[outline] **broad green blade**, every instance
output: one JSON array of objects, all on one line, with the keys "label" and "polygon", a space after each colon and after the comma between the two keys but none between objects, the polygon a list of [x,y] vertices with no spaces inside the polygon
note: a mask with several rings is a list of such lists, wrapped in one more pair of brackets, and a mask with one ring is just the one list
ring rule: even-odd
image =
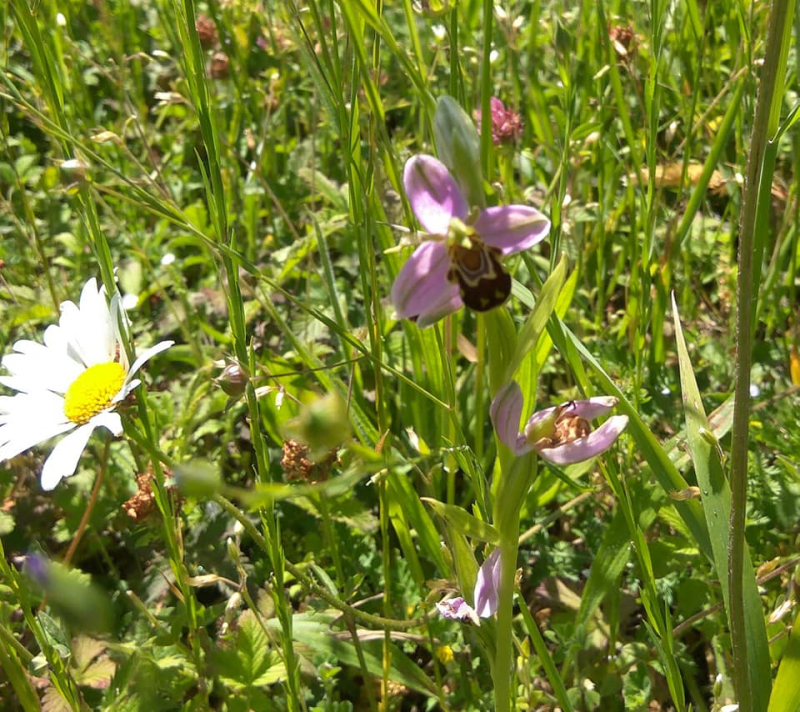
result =
[{"label": "broad green blade", "polygon": [[[729,611],[728,551],[731,492],[722,467],[719,447],[705,413],[682,331],[676,303],[673,296],[673,313],[688,443],[702,497],[703,509],[713,554],[714,565],[719,579],[726,610]],[[744,597],[746,616],[746,632],[750,654],[750,684],[753,696],[754,710],[766,710],[770,695],[771,675],[769,649],[762,607],[748,550],[746,549],[741,593]]]},{"label": "broad green blade", "polygon": [[[617,412],[627,415],[630,420],[627,432],[635,441],[640,452],[652,470],[661,487],[668,493],[686,489],[688,485],[686,481],[680,474],[665,450],[652,433],[633,406],[598,362],[564,323],[559,321],[567,349],[574,348],[583,360],[594,373],[600,385],[600,391],[607,395],[612,395],[618,398]],[[696,500],[671,502],[691,532],[699,548],[709,559],[713,560],[711,545],[700,505]],[[572,362],[572,354],[566,354],[566,358]]]},{"label": "broad green blade", "polygon": [[461,507],[444,503],[430,498],[422,498],[422,501],[429,505],[439,516],[446,520],[449,524],[466,537],[499,546],[500,534],[491,524],[470,514]]},{"label": "broad green blade", "polygon": [[778,672],[769,702],[769,712],[797,712],[800,708],[800,660],[800,612],[794,621],[787,646],[781,660]]}]

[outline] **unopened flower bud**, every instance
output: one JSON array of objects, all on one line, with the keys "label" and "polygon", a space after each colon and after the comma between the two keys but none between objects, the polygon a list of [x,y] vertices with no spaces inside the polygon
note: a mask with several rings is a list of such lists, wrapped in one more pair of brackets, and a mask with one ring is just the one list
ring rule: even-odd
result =
[{"label": "unopened flower bud", "polygon": [[23,570],[27,577],[36,582],[40,587],[44,588],[48,585],[50,580],[49,571],[49,562],[43,557],[37,554],[32,554],[24,557]]},{"label": "unopened flower bud", "polygon": [[228,77],[230,73],[230,60],[227,54],[218,50],[212,56],[210,63],[209,70],[210,76],[214,79],[224,79]]},{"label": "unopened flower bud", "polygon": [[62,162],[60,165],[61,174],[64,181],[68,184],[82,183],[86,180],[88,165],[80,159],[70,159]]},{"label": "unopened flower bud", "polygon": [[243,599],[241,594],[237,591],[232,594],[227,603],[225,608],[226,614],[232,613],[239,608],[242,604]]},{"label": "unopened flower bud", "polygon": [[464,110],[452,97],[445,95],[438,99],[434,116],[434,133],[438,155],[441,160],[450,171],[460,186],[469,205],[481,206],[485,204],[480,156],[480,138],[473,122]]},{"label": "unopened flower bud", "polygon": [[288,430],[293,438],[300,441],[308,446],[310,460],[317,462],[328,455],[329,451],[337,447],[350,436],[351,431],[345,403],[337,393],[331,393],[315,401],[305,408],[298,417],[289,423]]},{"label": "unopened flower bud", "polygon": [[184,496],[200,499],[210,497],[220,489],[221,481],[218,471],[211,463],[202,461],[191,461],[175,467],[173,474],[179,488]]},{"label": "unopened flower bud", "polygon": [[226,541],[226,545],[229,557],[235,562],[238,562],[240,558],[240,551],[238,546],[234,540],[229,536]]},{"label": "unopened flower bud", "polygon": [[246,369],[236,360],[227,364],[216,381],[225,393],[233,398],[240,398],[244,393],[249,379],[249,375]]}]

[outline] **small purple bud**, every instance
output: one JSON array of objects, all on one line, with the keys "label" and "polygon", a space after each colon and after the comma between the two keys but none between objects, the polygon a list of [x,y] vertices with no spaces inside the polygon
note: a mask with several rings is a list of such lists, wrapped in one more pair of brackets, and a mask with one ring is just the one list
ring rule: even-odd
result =
[{"label": "small purple bud", "polygon": [[26,576],[43,588],[47,587],[50,581],[50,577],[49,573],[50,565],[49,561],[43,557],[37,554],[32,554],[25,557],[23,567],[23,571]]},{"label": "small purple bud", "polygon": [[500,548],[497,548],[489,555],[479,569],[474,592],[475,609],[478,616],[485,618],[491,617],[496,612],[499,605],[499,591],[501,572]]},{"label": "small purple bud", "polygon": [[457,598],[446,599],[435,604],[441,616],[448,620],[465,621],[470,621],[480,626],[479,620],[473,608],[467,604],[463,597],[455,597]]}]

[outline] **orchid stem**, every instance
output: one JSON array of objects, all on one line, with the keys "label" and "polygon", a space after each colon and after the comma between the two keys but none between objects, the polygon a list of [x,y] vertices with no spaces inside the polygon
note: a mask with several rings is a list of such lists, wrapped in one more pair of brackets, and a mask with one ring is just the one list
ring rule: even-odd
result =
[{"label": "orchid stem", "polygon": [[499,605],[497,615],[496,652],[493,673],[495,692],[495,708],[497,712],[506,712],[512,709],[512,684],[514,664],[513,647],[513,604],[518,546],[519,515],[516,516],[516,528],[504,532],[500,545],[501,572],[499,590]]}]

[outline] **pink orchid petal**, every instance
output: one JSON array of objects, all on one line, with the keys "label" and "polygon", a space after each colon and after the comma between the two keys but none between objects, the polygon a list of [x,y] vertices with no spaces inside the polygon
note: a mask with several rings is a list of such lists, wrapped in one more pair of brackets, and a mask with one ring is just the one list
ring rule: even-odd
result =
[{"label": "pink orchid petal", "polygon": [[481,625],[475,611],[461,596],[456,598],[448,599],[436,603],[436,607],[442,617],[449,620],[466,621],[468,620],[473,622],[477,625]]},{"label": "pink orchid petal", "polygon": [[419,246],[402,268],[392,288],[392,300],[399,318],[415,317],[431,310],[432,306],[440,305],[452,298],[454,287],[457,294],[457,286],[453,285],[446,279],[450,266],[450,259],[444,244],[440,242],[428,241]]},{"label": "pink orchid petal", "polygon": [[618,404],[618,399],[612,396],[603,396],[599,397],[594,397],[584,400],[579,400],[573,401],[573,405],[569,412],[570,414],[587,420],[592,420],[607,414]]},{"label": "pink orchid petal", "polygon": [[434,157],[426,155],[416,155],[409,159],[405,165],[404,174],[404,186],[414,213],[418,221],[429,234],[446,235],[452,217],[467,218],[468,206],[457,184],[444,164]]},{"label": "pink orchid petal", "polygon": [[443,293],[443,297],[441,302],[428,309],[420,314],[416,323],[419,328],[425,328],[433,324],[449,314],[458,311],[463,305],[463,301],[456,285],[450,285],[447,292]]},{"label": "pink orchid petal", "polygon": [[474,593],[475,610],[479,617],[488,618],[495,613],[499,605],[499,592],[501,569],[500,549],[496,548],[487,558],[481,566],[478,572]]},{"label": "pink orchid petal", "polygon": [[585,437],[551,448],[545,448],[538,450],[541,457],[550,462],[557,465],[568,465],[593,458],[610,448],[619,436],[625,429],[628,423],[628,418],[625,414],[611,417],[598,428]]},{"label": "pink orchid petal", "polygon": [[523,397],[519,386],[516,381],[512,381],[497,392],[490,407],[490,416],[499,440],[507,447],[519,455],[531,450],[531,446],[521,452],[520,447],[525,445],[521,441],[519,427],[523,404]]},{"label": "pink orchid petal", "polygon": [[550,228],[550,221],[540,212],[533,207],[522,205],[508,205],[488,208],[482,211],[473,226],[481,239],[486,245],[500,249],[504,256],[529,249],[541,241],[548,235]]}]

